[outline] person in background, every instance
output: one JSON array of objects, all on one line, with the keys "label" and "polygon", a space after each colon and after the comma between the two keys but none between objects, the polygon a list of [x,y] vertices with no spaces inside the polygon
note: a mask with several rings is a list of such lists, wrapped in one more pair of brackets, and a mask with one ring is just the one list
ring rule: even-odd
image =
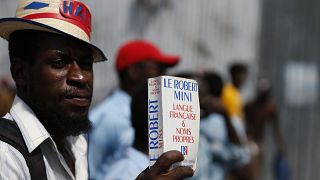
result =
[{"label": "person in background", "polygon": [[200,106],[203,111],[200,124],[200,132],[202,137],[204,137],[208,145],[208,150],[212,157],[211,159],[208,177],[213,180],[223,180],[227,178],[228,173],[231,169],[240,167],[247,163],[250,159],[250,154],[249,150],[241,141],[233,126],[231,121],[224,108],[221,101],[221,97],[224,84],[222,78],[218,74],[212,73],[205,73],[202,77],[202,83],[199,81]]},{"label": "person in background", "polygon": [[[249,143],[247,137],[245,126],[244,117],[245,119],[244,104],[243,99],[241,93],[241,89],[244,83],[246,82],[248,74],[248,70],[247,65],[243,63],[238,62],[230,65],[229,69],[229,73],[231,78],[231,83],[226,84],[223,89],[222,96],[222,102],[225,108],[237,133],[240,138],[241,142],[250,149],[254,149]],[[238,168],[234,169],[231,174],[232,178],[230,179],[247,179],[249,170],[246,165]]]},{"label": "person in background", "polygon": [[231,118],[235,118],[240,120],[241,122],[244,118],[244,106],[243,101],[240,90],[243,85],[246,81],[248,73],[248,70],[246,65],[241,63],[233,63],[229,68],[229,73],[231,77],[231,83],[226,84],[223,88],[222,95],[222,102],[228,114]]},{"label": "person in background", "polygon": [[221,96],[223,85],[223,80],[217,73],[206,73],[199,75],[186,72],[184,73],[180,73],[175,76],[197,80],[199,88],[199,96],[201,113],[200,126],[200,138],[196,172],[192,180],[224,180],[226,177],[228,172],[231,168],[240,166],[248,161],[249,153],[247,149],[243,147],[227,115],[221,102]]},{"label": "person in background", "polygon": [[231,119],[232,123],[236,130],[238,134],[238,135],[243,143],[246,143],[247,139],[245,130],[244,119],[244,105],[242,96],[240,90],[243,85],[246,81],[248,73],[248,70],[246,65],[241,63],[235,63],[231,65],[229,69],[229,73],[231,77],[231,83],[226,84],[223,88],[221,100],[224,107],[225,108],[228,115]]},{"label": "person in background", "polygon": [[109,173],[107,173],[102,179],[108,180],[112,179],[123,180],[135,179],[140,172],[145,169],[149,165],[148,152],[148,88],[147,83],[143,83],[140,87],[136,88],[135,93],[134,91],[132,95],[131,108],[131,120],[132,126],[135,131],[134,137],[134,141],[132,146],[125,149],[124,151],[124,155],[114,163],[113,163],[109,169]]},{"label": "person in background", "polygon": [[116,60],[116,68],[120,82],[120,87],[116,89],[100,104],[90,112],[90,119],[93,124],[93,128],[89,135],[89,161],[91,178],[95,179],[99,179],[106,176],[110,173],[109,166],[113,163],[122,158],[126,149],[132,145],[134,138],[134,131],[131,125],[131,113],[130,109],[131,97],[136,88],[148,80],[147,78],[164,75],[167,68],[175,66],[179,61],[179,56],[167,55],[162,52],[152,43],[145,40],[133,40],[127,42],[119,49]]},{"label": "person in background", "polygon": [[258,81],[257,92],[255,99],[247,104],[245,108],[245,112],[246,116],[245,120],[246,122],[246,128],[247,134],[249,141],[257,147],[251,161],[249,165],[250,171],[250,179],[258,180],[261,174],[260,173],[263,160],[264,156],[264,136],[266,127],[269,123],[272,127],[274,137],[277,147],[277,155],[284,157],[286,150],[282,134],[280,130],[278,117],[277,108],[274,101],[272,97],[272,90],[271,83],[266,79],[261,79]]},{"label": "person in background", "polygon": [[[207,72],[203,74],[201,79],[202,83],[200,83],[202,90],[200,88],[200,96],[202,97],[200,101],[201,108],[203,112],[201,117],[204,119],[208,118],[210,116],[220,116],[221,119],[224,119],[225,128],[226,130],[224,134],[225,134],[226,139],[236,145],[241,145],[241,141],[238,136],[234,128],[231,123],[231,120],[226,111],[221,101],[221,97],[223,88],[224,87],[224,83],[222,79],[218,74],[210,72]],[[213,133],[209,128],[202,132],[206,132],[208,134]],[[204,125],[203,124],[203,129],[207,128],[206,127],[204,121],[202,121]],[[221,128],[217,128],[215,129],[219,129]]]}]

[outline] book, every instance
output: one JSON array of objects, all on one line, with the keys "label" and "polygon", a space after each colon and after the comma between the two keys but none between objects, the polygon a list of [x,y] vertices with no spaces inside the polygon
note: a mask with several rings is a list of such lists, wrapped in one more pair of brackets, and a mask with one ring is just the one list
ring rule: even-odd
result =
[{"label": "book", "polygon": [[149,135],[148,133],[149,141],[149,166],[151,167],[163,153],[172,150],[178,150],[183,154],[185,159],[181,162],[173,164],[172,168],[179,166],[188,166],[195,170],[196,166],[197,156],[199,141],[200,111],[198,88],[198,83],[194,80],[169,76],[161,76],[148,79],[148,127]]}]

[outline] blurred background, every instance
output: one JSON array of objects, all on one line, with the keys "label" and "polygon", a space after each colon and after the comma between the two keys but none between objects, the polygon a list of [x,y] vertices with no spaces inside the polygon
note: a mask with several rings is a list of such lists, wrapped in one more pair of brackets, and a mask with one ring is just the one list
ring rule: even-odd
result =
[{"label": "blurred background", "polygon": [[[270,79],[273,89],[273,95],[278,109],[280,126],[287,146],[287,157],[292,179],[298,180],[305,179],[317,179],[320,175],[320,144],[319,97],[319,85],[320,45],[320,24],[318,20],[320,15],[320,1],[312,0],[248,0],[244,1],[234,0],[186,0],[182,1],[162,0],[95,0],[86,2],[91,10],[93,19],[92,23],[93,27],[92,41],[105,52],[110,61],[94,64],[95,75],[93,108],[118,84],[114,63],[117,50],[121,44],[130,39],[143,38],[155,43],[166,53],[180,55],[182,59],[181,63],[175,68],[170,73],[185,71],[195,72],[214,71],[219,73],[228,81],[228,66],[234,62],[242,62],[247,64],[249,68],[249,78],[243,90],[244,100],[248,101],[254,97],[258,79],[262,77]],[[10,74],[7,42],[0,38],[0,91],[5,86],[12,88],[13,83]],[[273,155],[276,151],[270,127],[266,130],[265,156],[262,175],[261,179],[273,179],[272,168]],[[0,18],[12,17],[17,6],[18,0],[0,0]]]}]

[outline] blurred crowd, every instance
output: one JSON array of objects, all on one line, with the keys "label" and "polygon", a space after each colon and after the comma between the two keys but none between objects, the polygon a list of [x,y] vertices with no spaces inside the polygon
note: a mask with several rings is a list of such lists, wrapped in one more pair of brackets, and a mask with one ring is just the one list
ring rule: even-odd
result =
[{"label": "blurred crowd", "polygon": [[[236,180],[256,180],[261,179],[261,168],[265,153],[264,142],[264,130],[269,123],[273,128],[274,140],[277,144],[277,151],[274,155],[278,157],[278,163],[275,164],[275,178],[280,179],[288,179],[287,168],[279,165],[286,155],[286,147],[280,131],[277,113],[277,108],[272,96],[272,84],[266,79],[260,79],[257,83],[256,93],[253,99],[248,102],[244,102],[241,90],[247,79],[250,70],[247,65],[241,62],[233,62],[227,70],[230,77],[222,77],[218,72],[208,71],[199,73],[189,72],[182,72],[174,74],[166,74],[168,69],[177,65],[182,60],[179,56],[165,54],[153,43],[143,40],[132,40],[120,47],[116,59],[115,67],[120,84],[118,88],[114,89],[100,104],[93,108],[90,113],[90,119],[92,123],[92,129],[88,135],[89,149],[88,153],[90,174],[90,179],[133,179],[148,166],[148,122],[147,103],[148,95],[146,82],[148,78],[163,75],[170,75],[197,80],[199,87],[199,96],[201,112],[199,148],[197,170],[193,179],[206,180],[221,180],[225,179]],[[0,115],[2,116],[9,111],[16,91],[7,80],[3,79],[0,82]]]}]

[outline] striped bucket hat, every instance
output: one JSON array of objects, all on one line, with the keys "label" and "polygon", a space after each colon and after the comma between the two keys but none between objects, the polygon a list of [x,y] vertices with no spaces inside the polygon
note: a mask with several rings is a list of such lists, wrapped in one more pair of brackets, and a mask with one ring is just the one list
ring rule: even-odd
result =
[{"label": "striped bucket hat", "polygon": [[12,18],[6,18],[0,19],[0,36],[8,41],[11,33],[18,30],[37,30],[60,34],[75,38],[84,42],[91,46],[94,59],[94,62],[97,62],[107,60],[104,54],[99,48],[90,43],[91,25],[91,14],[87,6],[81,2],[77,0],[20,0],[18,7],[16,11],[16,17]]}]

